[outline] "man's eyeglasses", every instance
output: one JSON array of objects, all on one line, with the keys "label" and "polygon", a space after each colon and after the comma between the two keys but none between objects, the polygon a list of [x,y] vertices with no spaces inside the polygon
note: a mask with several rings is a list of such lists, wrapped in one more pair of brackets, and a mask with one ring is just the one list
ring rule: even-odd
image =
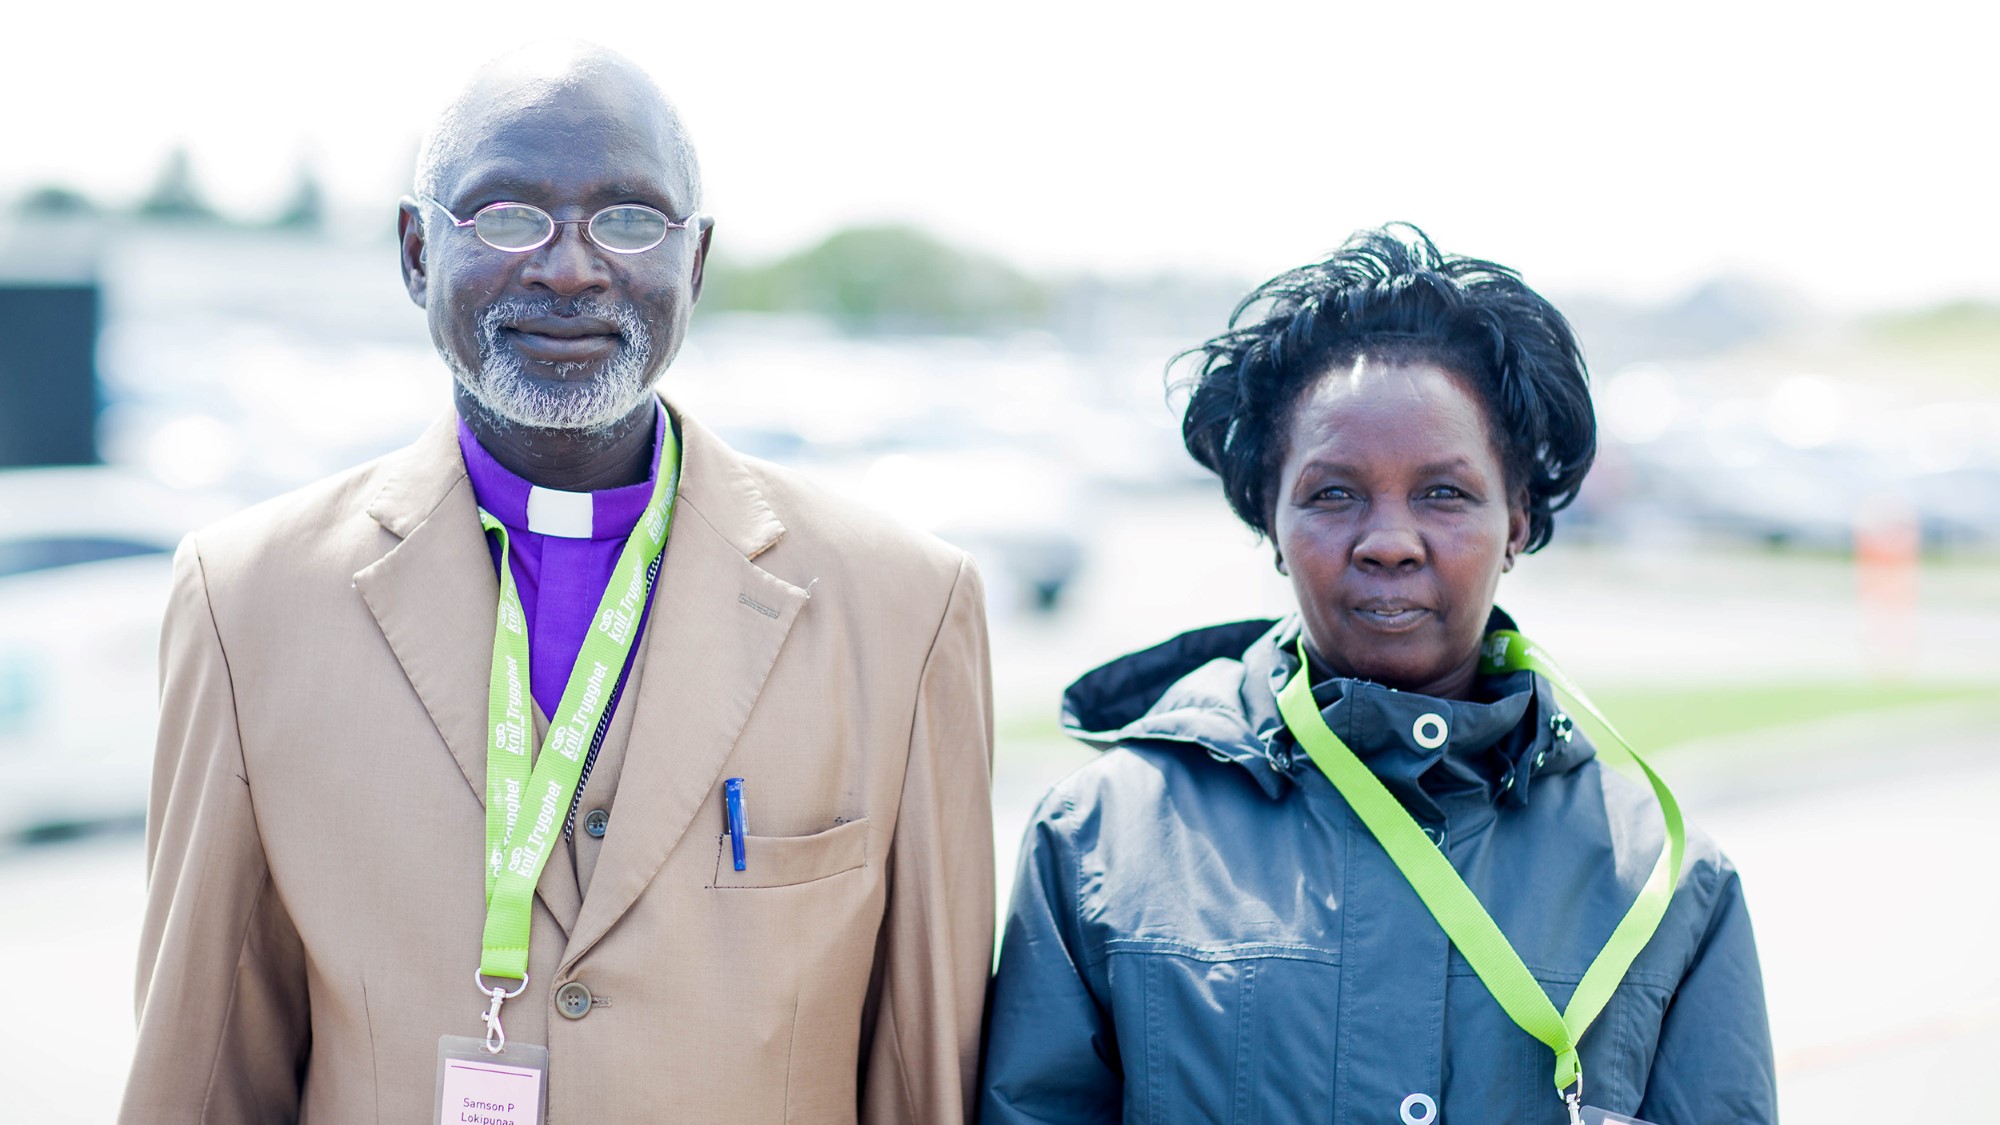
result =
[{"label": "man's eyeglasses", "polygon": [[620,254],[637,254],[661,245],[670,231],[694,228],[700,217],[697,213],[680,222],[651,207],[637,204],[617,204],[602,209],[587,219],[557,220],[539,207],[520,202],[498,202],[485,206],[468,219],[460,219],[435,197],[425,196],[426,201],[439,208],[457,228],[470,227],[482,242],[497,250],[516,253],[534,251],[550,242],[561,224],[583,225],[590,242],[607,251]]}]

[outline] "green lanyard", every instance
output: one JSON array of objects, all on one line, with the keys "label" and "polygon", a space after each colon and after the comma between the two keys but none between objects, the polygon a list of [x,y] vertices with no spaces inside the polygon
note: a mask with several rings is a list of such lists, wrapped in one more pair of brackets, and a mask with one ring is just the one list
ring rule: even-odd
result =
[{"label": "green lanyard", "polygon": [[[619,556],[549,727],[546,743],[529,768],[533,734],[527,680],[530,657],[526,623],[508,560],[508,534],[504,524],[483,509],[479,513],[482,527],[501,536],[500,593],[493,647],[488,728],[485,876],[487,910],[479,975],[526,982],[533,892],[573,801],[589,748],[632,647],[668,533],[679,474],[679,449],[669,424],[650,500]],[[498,1001],[519,993],[490,989],[481,981],[480,989],[495,999],[488,1029],[496,1032]]]},{"label": "green lanyard", "polygon": [[1666,823],[1666,843],[1644,887],[1576,987],[1566,1011],[1559,1013],[1499,928],[1444,855],[1385,786],[1328,727],[1312,695],[1303,637],[1299,642],[1300,668],[1278,694],[1279,708],[1288,728],[1385,850],[1501,1007],[1515,1023],[1555,1052],[1554,1083],[1574,1112],[1581,1091],[1581,1065],[1576,1046],[1656,929],[1673,895],[1685,848],[1685,832],[1680,810],[1667,786],[1574,683],[1539,648],[1512,630],[1497,630],[1487,635],[1479,667],[1483,675],[1529,670],[1541,673],[1597,719],[1645,774],[1658,800]]}]

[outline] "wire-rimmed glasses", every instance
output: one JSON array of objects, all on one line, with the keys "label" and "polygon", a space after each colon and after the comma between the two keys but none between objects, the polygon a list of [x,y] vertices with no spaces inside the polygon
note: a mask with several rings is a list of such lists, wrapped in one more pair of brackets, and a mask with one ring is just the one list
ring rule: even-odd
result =
[{"label": "wire-rimmed glasses", "polygon": [[660,245],[671,231],[692,228],[699,222],[699,213],[677,222],[655,208],[639,204],[617,204],[605,207],[587,219],[558,220],[539,207],[527,203],[504,201],[489,204],[467,219],[461,219],[435,197],[425,196],[425,200],[440,209],[457,228],[471,227],[481,242],[502,252],[523,253],[535,250],[550,242],[561,225],[581,225],[592,243],[608,252],[635,255]]}]

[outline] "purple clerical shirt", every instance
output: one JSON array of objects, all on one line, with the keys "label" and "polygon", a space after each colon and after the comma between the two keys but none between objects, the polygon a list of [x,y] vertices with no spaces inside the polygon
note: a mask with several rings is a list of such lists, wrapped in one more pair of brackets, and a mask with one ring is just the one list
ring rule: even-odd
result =
[{"label": "purple clerical shirt", "polygon": [[[659,466],[667,415],[658,409],[650,472],[646,482],[594,492],[576,493],[541,488],[510,472],[482,447],[461,418],[458,424],[459,443],[477,504],[508,528],[509,562],[528,627],[531,694],[545,717],[553,717],[600,601],[628,537],[650,500]],[[499,538],[494,535],[488,540],[498,566]]]}]

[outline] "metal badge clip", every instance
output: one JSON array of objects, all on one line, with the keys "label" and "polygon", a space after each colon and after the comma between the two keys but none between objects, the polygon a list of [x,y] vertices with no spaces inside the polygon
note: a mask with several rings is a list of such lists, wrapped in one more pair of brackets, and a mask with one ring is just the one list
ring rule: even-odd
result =
[{"label": "metal badge clip", "polygon": [[500,1018],[501,1007],[504,1001],[518,996],[526,989],[528,975],[524,973],[519,985],[510,992],[500,986],[487,987],[482,972],[475,971],[475,986],[491,1000],[483,1016],[486,1026],[485,1049],[489,1054],[500,1055],[505,1049],[506,1039]]}]

